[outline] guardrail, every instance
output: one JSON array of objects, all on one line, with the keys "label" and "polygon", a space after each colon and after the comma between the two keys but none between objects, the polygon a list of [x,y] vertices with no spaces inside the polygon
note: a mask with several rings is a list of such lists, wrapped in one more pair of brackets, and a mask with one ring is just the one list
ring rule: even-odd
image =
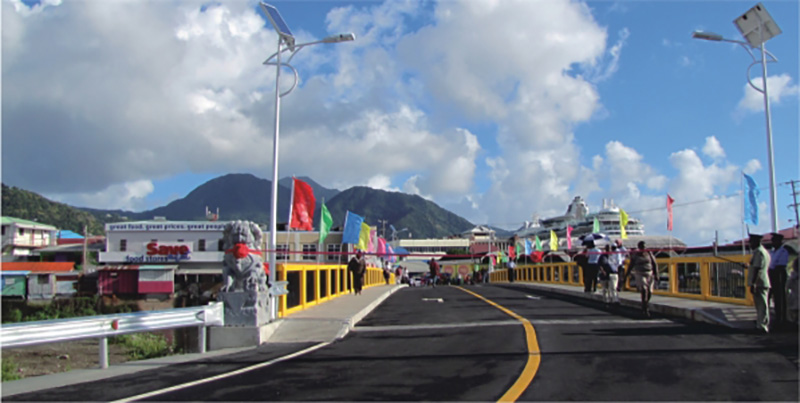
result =
[{"label": "guardrail", "polygon": [[[677,257],[656,259],[658,267],[658,285],[653,294],[673,297],[694,299],[753,306],[753,299],[746,282],[748,271],[744,266],[750,259],[750,255],[735,255],[723,257]],[[575,262],[567,263],[544,263],[529,265],[521,265],[515,269],[515,281],[521,282],[561,284],[583,287],[583,274]],[[492,282],[508,282],[508,268],[495,271],[489,275]],[[627,281],[623,286],[627,290],[634,289]]]},{"label": "guardrail", "polygon": [[188,327],[199,327],[198,347],[201,353],[206,352],[208,326],[222,326],[224,322],[224,310],[222,301],[203,306],[156,311],[149,311],[87,317],[5,324],[0,329],[0,345],[3,349],[92,338],[100,338],[99,355],[100,368],[108,368],[108,337],[118,336],[127,334]]},{"label": "guardrail", "polygon": [[[340,296],[350,294],[353,290],[353,281],[352,274],[347,271],[346,265],[292,264],[279,264],[277,273],[278,281],[287,281],[286,289],[290,292],[280,297],[279,302],[279,316],[284,317],[289,314],[300,311]],[[364,279],[363,289],[384,284],[383,269],[375,267],[368,267]],[[389,280],[391,284],[395,283],[395,276],[392,272]]]}]

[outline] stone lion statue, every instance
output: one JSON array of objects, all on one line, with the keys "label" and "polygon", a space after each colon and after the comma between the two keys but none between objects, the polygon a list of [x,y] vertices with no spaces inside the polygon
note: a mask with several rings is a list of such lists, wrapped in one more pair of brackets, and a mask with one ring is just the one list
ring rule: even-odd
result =
[{"label": "stone lion statue", "polygon": [[253,222],[236,220],[226,224],[223,233],[223,245],[225,253],[223,263],[223,278],[224,284],[221,291],[225,292],[244,291],[267,292],[265,271],[259,249],[263,235],[262,230]]}]

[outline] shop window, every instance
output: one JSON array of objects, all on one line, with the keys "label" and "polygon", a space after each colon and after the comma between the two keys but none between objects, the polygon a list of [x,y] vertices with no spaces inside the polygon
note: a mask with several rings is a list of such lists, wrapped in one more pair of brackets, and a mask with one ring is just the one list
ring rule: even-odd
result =
[{"label": "shop window", "polygon": [[18,235],[24,235],[25,233],[24,228],[19,228],[18,233]]},{"label": "shop window", "polygon": [[341,261],[341,254],[340,256],[341,248],[341,244],[328,244],[327,247],[327,252],[328,252],[326,260],[332,262],[337,262]]},{"label": "shop window", "polygon": [[198,242],[198,251],[205,251],[206,249],[206,240],[204,239],[200,239]]},{"label": "shop window", "polygon": [[127,251],[127,240],[125,239],[121,239],[119,245],[119,251],[123,252]]},{"label": "shop window", "polygon": [[288,259],[288,255],[289,249],[288,245],[283,244],[285,245],[276,245],[276,260],[284,260],[284,261]]},{"label": "shop window", "polygon": [[317,257],[315,252],[317,252],[317,245],[315,244],[304,244],[303,247],[303,260],[308,261],[312,261],[316,260]]}]

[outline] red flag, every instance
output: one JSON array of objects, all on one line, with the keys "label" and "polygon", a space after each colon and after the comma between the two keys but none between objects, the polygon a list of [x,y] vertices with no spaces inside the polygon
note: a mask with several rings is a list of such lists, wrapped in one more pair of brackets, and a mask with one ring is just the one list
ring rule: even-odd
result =
[{"label": "red flag", "polygon": [[673,209],[672,207],[675,200],[668,194],[667,195],[667,208],[668,216],[667,227],[668,231],[672,231],[673,229]]},{"label": "red flag", "polygon": [[509,245],[508,250],[508,254],[510,259],[515,259],[516,257],[516,253],[515,248],[513,245]]},{"label": "red flag", "polygon": [[290,228],[311,231],[313,230],[313,219],[315,204],[315,198],[311,186],[300,180],[293,178],[293,199],[291,208],[290,223]]},{"label": "red flag", "polygon": [[572,247],[572,242],[571,238],[572,236],[572,232],[573,228],[571,226],[567,226],[566,232],[567,244],[567,249],[571,249]]}]

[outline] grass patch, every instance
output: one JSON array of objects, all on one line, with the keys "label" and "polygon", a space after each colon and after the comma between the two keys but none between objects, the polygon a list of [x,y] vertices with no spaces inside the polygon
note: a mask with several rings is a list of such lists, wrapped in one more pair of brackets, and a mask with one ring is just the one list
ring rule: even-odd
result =
[{"label": "grass patch", "polygon": [[16,380],[21,378],[19,374],[17,364],[10,358],[6,357],[1,360],[2,364],[2,380],[3,382]]},{"label": "grass patch", "polygon": [[131,360],[139,360],[162,357],[172,355],[176,353],[174,345],[168,342],[165,337],[157,334],[147,333],[137,333],[133,334],[118,336],[110,339],[110,343],[115,344],[119,344],[125,348],[128,356]]}]

